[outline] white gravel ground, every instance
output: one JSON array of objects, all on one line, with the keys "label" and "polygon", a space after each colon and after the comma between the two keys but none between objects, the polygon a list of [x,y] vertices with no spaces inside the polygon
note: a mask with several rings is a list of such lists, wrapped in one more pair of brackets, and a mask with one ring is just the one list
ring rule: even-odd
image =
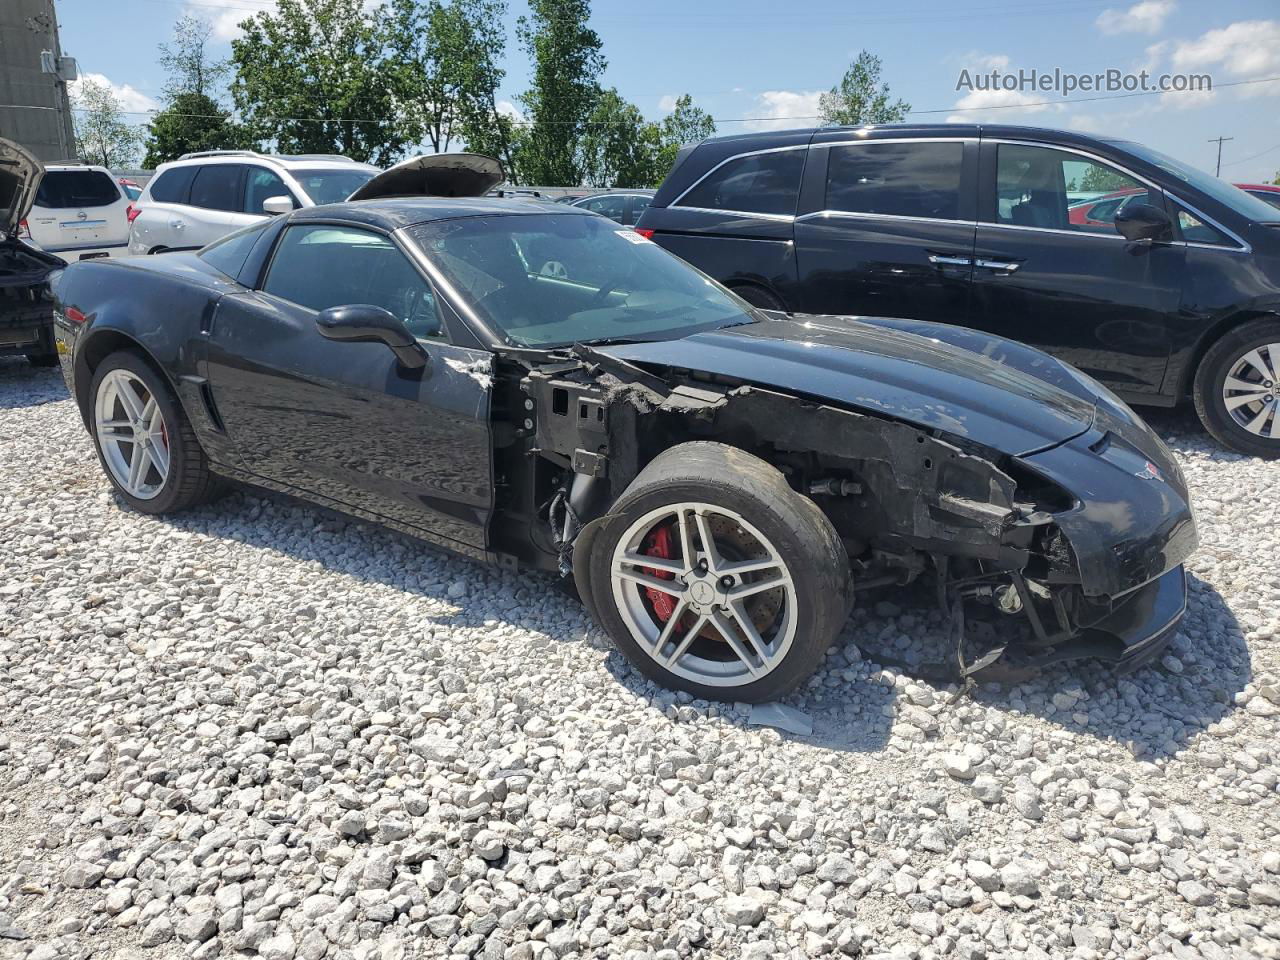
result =
[{"label": "white gravel ground", "polygon": [[111,494],[57,373],[0,360],[0,956],[37,959],[262,957],[268,960],[392,960],[415,957],[812,957],[844,954],[905,957],[1280,957],[1280,652],[1280,466],[1216,451],[1185,414],[1155,414],[1193,484],[1202,525],[1186,628],[1161,665],[1119,680],[1098,666],[1062,667],[1010,690],[988,685],[957,704],[911,672],[877,666],[876,650],[925,661],[940,638],[936,615],[869,599],[809,687],[788,702],[813,718],[811,737],[748,726],[746,711],[666,694],[631,673],[577,606],[539,576],[502,574],[282,499],[243,492],[179,519],[152,519],[124,510]]}]

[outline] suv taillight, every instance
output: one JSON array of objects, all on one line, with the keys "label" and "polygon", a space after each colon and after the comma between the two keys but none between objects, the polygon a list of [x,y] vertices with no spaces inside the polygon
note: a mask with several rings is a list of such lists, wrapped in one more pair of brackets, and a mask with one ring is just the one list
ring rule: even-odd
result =
[{"label": "suv taillight", "polygon": [[18,225],[18,239],[30,241],[32,239],[27,219],[22,219]]},{"label": "suv taillight", "polygon": [[126,214],[128,223],[132,224],[142,210],[131,202],[127,208]]},{"label": "suv taillight", "polygon": [[652,239],[656,231],[651,228],[642,228],[636,227],[635,232],[646,239]]}]

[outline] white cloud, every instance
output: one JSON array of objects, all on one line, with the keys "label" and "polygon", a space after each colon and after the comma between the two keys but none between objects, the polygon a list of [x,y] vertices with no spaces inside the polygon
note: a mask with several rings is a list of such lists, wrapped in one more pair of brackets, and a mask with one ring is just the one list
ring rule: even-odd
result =
[{"label": "white cloud", "polygon": [[1106,9],[1096,19],[1096,26],[1105,34],[1134,33],[1156,34],[1163,26],[1165,21],[1177,6],[1174,0],[1143,0],[1126,9]]},{"label": "white cloud", "polygon": [[513,102],[509,100],[501,100],[497,102],[496,107],[498,114],[509,117],[514,120],[521,121],[525,119],[523,114]]},{"label": "white cloud", "polygon": [[207,5],[199,0],[191,0],[186,12],[191,15],[208,21],[212,29],[212,36],[214,40],[227,42],[241,35],[240,23],[261,11],[275,11],[276,0],[238,0],[234,7],[211,3]]},{"label": "white cloud", "polygon": [[[960,98],[954,105],[954,109],[966,111],[947,116],[947,122],[958,123],[971,123],[983,120],[989,122],[998,118],[1000,122],[1011,121],[1030,114],[1041,113],[1051,108],[1043,102],[1044,95],[1002,89],[998,90],[975,90]],[[993,112],[987,113],[988,108]]]},{"label": "white cloud", "polygon": [[77,80],[68,83],[68,91],[74,102],[77,97],[84,82],[88,81],[109,88],[114,95],[122,110],[129,114],[155,110],[159,106],[156,100],[128,84],[116,84],[110,81],[108,77],[100,73],[81,73]]},{"label": "white cloud", "polygon": [[664,113],[669,113],[675,109],[678,98],[674,95],[669,94],[661,97],[658,103],[658,109]]},{"label": "white cloud", "polygon": [[758,96],[756,104],[751,109],[752,122],[732,125],[735,129],[754,130],[776,130],[816,125],[820,109],[819,101],[823,91],[766,91]]},{"label": "white cloud", "polygon": [[1247,79],[1280,75],[1280,21],[1237,21],[1223,28],[1210,30],[1195,40],[1179,43],[1173,51],[1172,62],[1178,70],[1190,70],[1214,67],[1222,69],[1232,78]]},{"label": "white cloud", "polygon": [[1170,48],[1172,42],[1166,40],[1148,46],[1145,50],[1144,59],[1136,64],[1133,73],[1139,73],[1145,71],[1149,73],[1154,72]]},{"label": "white cloud", "polygon": [[958,58],[959,62],[968,69],[986,72],[994,70],[1005,71],[1011,62],[1010,55],[1003,54],[983,53],[975,50],[969,52]]}]

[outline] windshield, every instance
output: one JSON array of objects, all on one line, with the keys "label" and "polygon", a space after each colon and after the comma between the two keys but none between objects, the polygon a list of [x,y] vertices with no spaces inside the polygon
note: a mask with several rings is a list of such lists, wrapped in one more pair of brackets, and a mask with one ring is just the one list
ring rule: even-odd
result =
[{"label": "windshield", "polygon": [[344,201],[353,192],[377,174],[377,170],[360,168],[346,169],[312,169],[290,170],[290,173],[301,186],[314,204],[319,205]]},{"label": "windshield", "polygon": [[420,224],[409,233],[475,314],[514,345],[534,347],[562,346],[577,342],[664,339],[754,319],[751,307],[693,268],[634,232],[600,216],[538,213],[464,218]]},{"label": "windshield", "polygon": [[1192,167],[1162,153],[1140,144],[1131,142],[1115,141],[1124,149],[1157,166],[1162,170],[1208,195],[1253,222],[1274,222],[1280,219],[1280,211],[1246,192],[1225,181]]}]

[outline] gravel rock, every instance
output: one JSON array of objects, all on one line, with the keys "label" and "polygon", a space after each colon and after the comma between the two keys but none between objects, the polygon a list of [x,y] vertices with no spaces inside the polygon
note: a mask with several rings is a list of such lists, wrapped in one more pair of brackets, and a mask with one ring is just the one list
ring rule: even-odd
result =
[{"label": "gravel rock", "polygon": [[928,590],[859,603],[811,682],[776,706],[805,718],[801,734],[751,723],[753,707],[711,703],[658,689],[624,664],[579,607],[545,578],[476,566],[362,523],[249,489],[176,518],[135,514],[108,492],[89,441],[56,373],[0,359],[0,954],[30,960],[85,960],[89,957],[298,960],[539,960],[808,957],[1246,960],[1280,957],[1280,617],[1280,516],[1274,465],[1218,451],[1180,411],[1152,416],[1178,458],[1200,510],[1202,547],[1191,560],[1185,627],[1156,664],[1120,677],[1101,664],[1061,664],[1025,680],[982,681],[958,700],[925,666],[948,661],[947,629]]}]

